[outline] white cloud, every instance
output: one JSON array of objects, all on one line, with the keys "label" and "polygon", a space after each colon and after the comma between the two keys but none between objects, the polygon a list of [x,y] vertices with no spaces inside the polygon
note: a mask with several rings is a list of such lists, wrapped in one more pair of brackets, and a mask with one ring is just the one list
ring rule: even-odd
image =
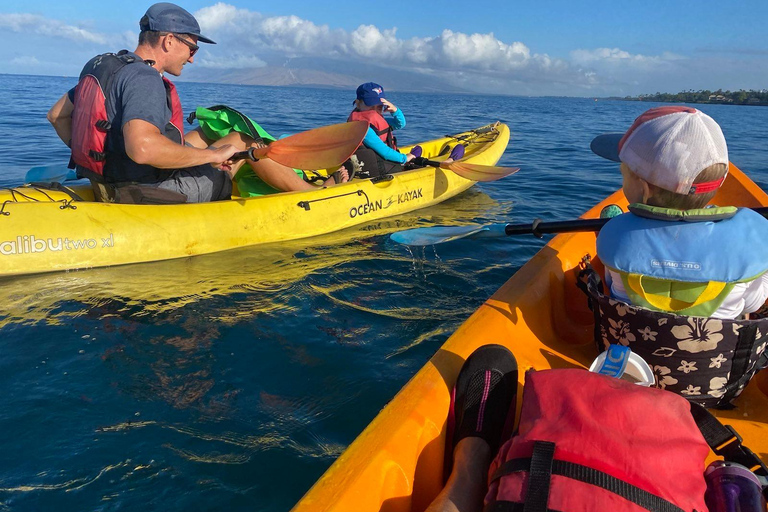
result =
[{"label": "white cloud", "polygon": [[[670,52],[637,53],[622,47],[580,48],[560,57],[539,53],[521,41],[501,40],[493,33],[465,33],[446,29],[427,37],[399,38],[397,29],[364,24],[350,30],[335,28],[295,16],[267,16],[259,12],[220,2],[196,11],[203,33],[220,43],[214,46],[203,45],[193,68],[214,70],[263,68],[267,63],[296,58],[297,66],[353,76],[368,73],[386,75],[390,69],[393,77],[402,72],[417,73],[469,90],[518,94],[565,94],[574,95],[635,94],[656,90],[678,90],[701,87],[753,87],[765,82],[766,72],[756,59],[716,60],[712,51],[683,56]],[[39,14],[0,14],[0,51],[0,57],[12,72],[76,73],[89,56],[99,52],[136,47],[137,33],[129,31],[100,32],[84,23],[73,24],[40,16]],[[731,71],[712,78],[712,70],[724,68]],[[195,76],[199,79],[214,78],[214,71]],[[51,62],[39,62],[31,55],[43,55]],[[326,64],[313,67],[314,58]],[[62,38],[79,43],[60,44]],[[135,20],[131,20],[125,27],[135,27]],[[25,56],[13,48],[24,48]],[[722,82],[725,76],[731,77],[729,82]]]},{"label": "white cloud", "polygon": [[40,61],[34,56],[19,56],[11,59],[10,64],[15,65],[28,66],[32,67],[36,67],[40,65]]},{"label": "white cloud", "polygon": [[222,29],[229,30],[236,27],[241,28],[252,23],[256,22],[262,18],[261,14],[243,9],[239,9],[231,5],[222,3],[218,3],[212,6],[203,8],[195,12],[195,16],[199,23],[203,34],[213,33]]},{"label": "white cloud", "polygon": [[648,56],[640,54],[632,54],[619,48],[599,48],[591,50],[578,49],[571,52],[571,61],[578,64],[609,63],[620,63],[625,64],[629,63],[642,64],[660,64],[676,60],[680,60],[685,57],[668,52],[665,52],[657,56]]},{"label": "white cloud", "polygon": [[4,28],[16,32],[32,32],[37,34],[55,37],[61,37],[75,41],[81,42],[98,43],[102,44],[108,41],[108,36],[79,27],[67,24],[60,21],[46,18],[40,15],[32,14],[26,14],[13,13],[9,14],[0,14],[0,29]]},{"label": "white cloud", "polygon": [[221,2],[199,10],[195,14],[200,23],[203,33],[221,43],[213,51],[219,55],[231,52],[234,60],[238,54],[275,53],[289,57],[311,57],[336,58],[387,67],[410,68],[420,71],[449,72],[482,72],[497,75],[512,74],[515,80],[524,81],[533,80],[544,76],[561,81],[572,81],[586,85],[594,82],[594,77],[590,78],[564,60],[534,53],[522,42],[505,43],[492,34],[470,34],[445,30],[438,36],[406,39],[398,39],[396,28],[382,29],[372,25],[362,25],[351,31],[330,28],[326,25],[319,25],[296,16],[283,16],[269,17]]},{"label": "white cloud", "polygon": [[234,55],[224,58],[208,58],[197,60],[196,65],[203,68],[220,69],[248,69],[265,67],[266,63],[254,55]]}]

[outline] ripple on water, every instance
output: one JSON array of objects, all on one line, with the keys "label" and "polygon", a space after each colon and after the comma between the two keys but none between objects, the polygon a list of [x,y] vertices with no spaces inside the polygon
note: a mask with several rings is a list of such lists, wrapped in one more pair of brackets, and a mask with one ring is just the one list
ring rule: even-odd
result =
[{"label": "ripple on water", "polygon": [[[0,487],[0,510],[247,510],[280,511],[289,509],[392,397],[439,348],[449,335],[545,242],[530,236],[461,241],[411,251],[388,240],[390,232],[419,226],[476,224],[574,218],[621,185],[617,167],[590,154],[589,139],[598,133],[625,129],[648,104],[556,98],[516,98],[439,95],[393,93],[393,99],[409,118],[400,142],[406,144],[502,119],[510,123],[514,135],[500,165],[521,166],[521,172],[504,180],[482,184],[440,205],[323,237],[165,262],[0,280],[0,389],[0,429],[3,433],[4,478]],[[340,121],[348,111],[351,92],[179,83],[184,105],[228,103],[252,113],[272,133],[296,132],[329,122],[327,112],[338,112]],[[75,79],[2,77],[0,87],[36,115],[0,117],[0,129],[15,134],[1,139],[2,186],[19,182],[32,162],[66,162],[68,152],[48,126],[43,113]],[[768,108],[701,107],[723,125],[733,161],[762,183],[768,183],[768,154],[762,141]],[[27,146],[7,146],[18,139],[35,141]]]}]

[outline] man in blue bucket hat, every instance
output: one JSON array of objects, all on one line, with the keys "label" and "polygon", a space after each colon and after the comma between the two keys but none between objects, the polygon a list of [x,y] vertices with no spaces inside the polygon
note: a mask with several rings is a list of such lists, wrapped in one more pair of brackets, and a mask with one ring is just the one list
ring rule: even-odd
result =
[{"label": "man in blue bucket hat", "polygon": [[[179,76],[186,64],[192,63],[201,43],[215,44],[213,40],[203,35],[198,22],[192,14],[175,4],[163,2],[151,5],[139,22],[140,32],[136,50],[98,55],[88,62],[81,73],[78,85],[63,96],[49,111],[48,118],[61,138],[72,150],[72,160],[77,166],[78,174],[91,180],[97,201],[153,204],[181,202],[205,202],[229,199],[232,191],[232,179],[239,166],[230,160],[234,153],[259,146],[261,142],[234,131],[213,144],[198,129],[184,135],[181,104],[174,85],[165,75]],[[259,176],[274,187],[283,190],[301,190],[309,186],[290,169],[269,160],[262,160],[257,167]]]}]

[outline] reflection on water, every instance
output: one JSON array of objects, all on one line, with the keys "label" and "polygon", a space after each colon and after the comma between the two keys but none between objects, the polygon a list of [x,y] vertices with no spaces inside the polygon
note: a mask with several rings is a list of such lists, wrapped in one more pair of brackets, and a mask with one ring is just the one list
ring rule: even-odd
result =
[{"label": "reflection on water", "polygon": [[[650,104],[556,98],[514,98],[397,93],[396,103],[409,117],[401,141],[406,144],[476,127],[498,119],[510,124],[513,139],[499,165],[520,165],[523,171],[507,179],[480,185],[443,204],[403,216],[312,239],[165,262],[0,280],[0,429],[4,440],[0,462],[0,510],[250,510],[283,511],[289,509],[463,320],[544,244],[532,237],[461,241],[412,251],[389,241],[385,234],[417,226],[572,219],[621,185],[617,166],[591,155],[588,143],[596,133],[623,130]],[[274,134],[296,132],[329,123],[328,112],[339,112],[340,122],[349,108],[349,92],[180,83],[179,88],[184,106],[229,103],[252,115]],[[27,77],[4,77],[0,85],[8,97],[24,98],[29,116],[0,116],[1,185],[18,183],[32,161],[41,164],[65,162],[68,154],[45,120],[45,111],[75,80],[36,76],[32,91]],[[700,105],[722,125],[732,160],[763,184],[768,172],[763,134],[768,108]],[[17,140],[35,140],[35,144],[18,146]]]},{"label": "reflection on water", "polygon": [[[222,504],[275,502],[270,508],[287,509],[448,335],[488,293],[462,275],[461,263],[412,257],[405,248],[393,246],[386,235],[397,230],[432,224],[462,225],[506,207],[478,191],[472,191],[427,210],[317,238],[156,263],[4,279],[0,288],[0,334],[17,337],[0,364],[5,375],[13,375],[13,388],[25,390],[6,399],[0,426],[9,426],[11,438],[26,439],[8,454],[19,467],[0,489],[0,502],[36,509],[55,505],[74,510],[93,504],[93,493],[126,506],[151,491],[160,504],[164,486],[195,491],[188,504],[196,508],[201,490]],[[274,474],[293,475],[296,463],[305,469],[276,492]],[[458,294],[473,295],[475,300],[457,304]],[[36,461],[25,468],[22,460]]]},{"label": "reflection on water", "polygon": [[[340,232],[304,240],[242,248],[214,254],[161,262],[2,279],[0,289],[0,300],[4,305],[0,319],[0,327],[12,323],[45,322],[51,324],[65,323],[67,318],[84,314],[106,317],[129,313],[132,318],[159,314],[215,297],[241,294],[237,302],[227,301],[230,306],[221,311],[220,321],[236,320],[242,316],[262,312],[275,314],[292,312],[289,305],[279,300],[286,292],[297,287],[303,293],[331,294],[331,290],[318,290],[300,284],[307,275],[317,272],[360,274],[360,269],[345,268],[346,263],[362,264],[372,271],[382,259],[396,261],[407,257],[401,253],[380,250],[381,238],[373,242],[372,237],[387,235],[398,230],[432,224],[459,225],[469,223],[502,207],[486,194],[471,189],[459,197],[426,210],[349,229]],[[372,274],[368,276],[356,275],[342,286],[349,287],[371,283],[377,278]],[[76,302],[84,304],[80,310],[66,306]]]}]

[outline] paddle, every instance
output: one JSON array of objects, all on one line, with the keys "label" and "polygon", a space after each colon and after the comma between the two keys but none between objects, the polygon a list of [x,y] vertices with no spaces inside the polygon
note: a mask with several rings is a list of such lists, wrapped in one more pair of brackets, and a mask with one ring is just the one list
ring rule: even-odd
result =
[{"label": "paddle", "polygon": [[231,159],[238,160],[249,158],[253,160],[269,159],[289,167],[299,169],[323,169],[338,166],[349,158],[360,145],[368,130],[368,124],[363,121],[353,121],[314,129],[293,135],[277,140],[262,148],[251,148],[246,151],[235,153]]},{"label": "paddle", "polygon": [[37,166],[32,168],[25,174],[24,183],[41,182],[59,182],[77,180],[78,178],[75,171],[67,168],[66,166],[59,164],[53,164],[55,165]]},{"label": "paddle", "polygon": [[518,172],[520,168],[481,165],[458,161],[454,162],[441,162],[429,160],[422,157],[413,159],[413,163],[417,165],[437,167],[447,169],[469,180],[481,182],[490,182]]},{"label": "paddle", "polygon": [[[602,219],[581,219],[565,221],[543,222],[538,218],[529,224],[492,224],[480,226],[436,227],[417,228],[393,233],[389,238],[398,243],[411,246],[421,246],[434,245],[464,238],[492,238],[523,234],[532,234],[540,238],[545,234],[577,232],[598,232],[610,219],[604,218]],[[768,218],[768,207],[760,207],[752,210]]]},{"label": "paddle", "polygon": [[[363,121],[337,124],[300,133],[275,141],[265,148],[255,149],[234,154],[233,160],[248,158],[269,158],[289,167],[300,169],[321,169],[338,166],[349,158],[361,143],[367,131],[368,125]],[[24,183],[41,182],[58,182],[78,180],[76,173],[62,164],[34,167],[27,172],[24,179]]]}]

